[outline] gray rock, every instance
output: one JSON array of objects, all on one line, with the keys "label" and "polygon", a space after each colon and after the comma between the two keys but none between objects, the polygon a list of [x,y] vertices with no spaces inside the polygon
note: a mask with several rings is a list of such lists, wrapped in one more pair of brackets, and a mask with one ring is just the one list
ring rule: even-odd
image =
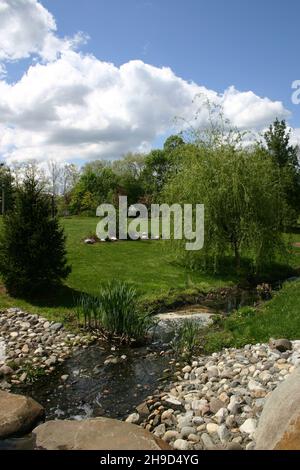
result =
[{"label": "gray rock", "polygon": [[286,352],[284,351],[292,350],[292,344],[289,340],[285,339],[273,339],[271,338],[269,343],[271,348],[277,350],[281,352]]}]

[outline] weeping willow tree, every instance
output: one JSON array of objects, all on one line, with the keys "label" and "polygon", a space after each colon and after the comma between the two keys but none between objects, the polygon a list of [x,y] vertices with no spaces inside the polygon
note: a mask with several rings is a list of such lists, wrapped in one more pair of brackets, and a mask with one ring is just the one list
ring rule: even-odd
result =
[{"label": "weeping willow tree", "polygon": [[[201,140],[195,141],[193,148],[186,157],[179,172],[171,177],[164,189],[164,196],[167,201],[174,203],[205,204],[205,239],[204,248],[199,252],[186,252],[185,257],[193,264],[201,265],[203,269],[218,271],[226,258],[234,258],[235,268],[240,271],[242,258],[250,259],[256,272],[265,265],[274,260],[278,252],[283,252],[285,247],[280,230],[280,223],[282,212],[282,190],[278,173],[278,169],[272,160],[258,147],[247,150],[240,145],[235,134],[234,141],[216,139],[213,143]],[[182,245],[181,253],[185,252]]]}]

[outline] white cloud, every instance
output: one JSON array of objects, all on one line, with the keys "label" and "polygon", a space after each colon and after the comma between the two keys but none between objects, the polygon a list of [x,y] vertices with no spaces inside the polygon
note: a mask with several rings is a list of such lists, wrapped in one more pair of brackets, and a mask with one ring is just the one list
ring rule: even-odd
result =
[{"label": "white cloud", "polygon": [[57,26],[54,18],[49,11],[42,6],[37,0],[0,0],[0,60],[15,60],[29,57],[33,54],[39,55],[46,60],[54,60],[60,52],[76,47],[81,41],[85,40],[84,34],[78,33],[74,38],[66,38],[60,39],[56,34]]},{"label": "white cloud", "polygon": [[[242,129],[249,128],[256,132],[261,130],[277,117],[286,118],[289,114],[281,102],[259,97],[252,92],[240,92],[232,86],[220,94],[192,82],[188,82],[175,75],[171,69],[166,67],[155,67],[138,60],[128,62],[119,67],[99,60],[95,56],[77,53],[73,49],[82,38],[80,34],[71,39],[58,39],[54,17],[36,0],[0,0],[0,58],[13,60],[38,53],[43,59],[42,63],[33,63],[21,79],[12,85],[0,76],[0,152],[8,161],[33,159],[42,160],[52,159],[67,160],[102,158],[116,158],[128,151],[148,150],[156,138],[169,132],[175,127],[174,118],[181,117],[190,121],[205,99],[222,106],[226,117]],[[197,124],[204,127],[207,122],[207,110],[203,105],[198,116]],[[195,95],[201,96],[195,102]]]}]

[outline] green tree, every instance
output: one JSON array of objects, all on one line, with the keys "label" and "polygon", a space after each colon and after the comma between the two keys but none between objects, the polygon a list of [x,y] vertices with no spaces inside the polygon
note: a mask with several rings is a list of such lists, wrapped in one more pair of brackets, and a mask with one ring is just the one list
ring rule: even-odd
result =
[{"label": "green tree", "polygon": [[14,198],[13,177],[9,168],[2,164],[0,167],[0,189],[1,203],[0,207],[1,211],[1,214],[3,214],[12,208]]},{"label": "green tree", "polygon": [[205,204],[205,240],[204,249],[197,253],[193,252],[185,253],[190,263],[200,265],[206,270],[218,271],[227,258],[234,257],[236,270],[240,271],[242,258],[251,258],[253,265],[257,271],[275,257],[276,252],[284,247],[279,227],[279,221],[281,209],[280,186],[277,179],[277,170],[271,158],[266,158],[263,152],[258,149],[248,151],[227,144],[214,147],[202,145],[194,148],[184,162],[181,170],[170,179],[164,190],[167,199],[171,203]]},{"label": "green tree", "polygon": [[32,295],[43,289],[47,289],[52,285],[58,284],[67,277],[72,269],[67,265],[65,243],[66,239],[57,218],[51,216],[51,202],[49,196],[44,192],[41,184],[32,172],[27,171],[25,178],[17,193],[14,208],[4,216],[4,224],[0,241],[0,271],[6,287],[12,295]]},{"label": "green tree", "polygon": [[[97,206],[103,203],[107,203],[112,202],[112,196],[118,191],[119,179],[110,166],[100,161],[95,161],[85,165],[80,176],[79,180],[72,190],[70,206],[71,212],[77,214],[84,212],[90,213],[94,215]],[[90,205],[87,205],[88,201],[90,201]]]},{"label": "green tree", "polygon": [[279,176],[282,187],[285,206],[283,214],[282,225],[287,226],[295,224],[300,213],[300,170],[298,156],[299,148],[290,144],[290,133],[284,120],[280,121],[277,119],[269,128],[264,135],[264,137],[268,152],[279,169]]}]

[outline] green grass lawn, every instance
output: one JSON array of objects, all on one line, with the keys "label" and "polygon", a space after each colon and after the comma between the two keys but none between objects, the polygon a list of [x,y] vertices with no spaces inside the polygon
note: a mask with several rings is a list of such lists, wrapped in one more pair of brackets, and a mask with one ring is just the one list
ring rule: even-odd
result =
[{"label": "green grass lawn", "polygon": [[2,287],[0,298],[0,307],[19,307],[46,315],[49,318],[68,320],[73,309],[74,299],[80,292],[97,293],[101,282],[115,279],[124,280],[133,283],[145,299],[151,300],[168,295],[169,291],[174,289],[178,291],[197,288],[205,292],[213,288],[235,283],[236,279],[232,276],[217,277],[189,271],[172,261],[172,255],[166,245],[168,241],[126,241],[99,243],[92,245],[85,245],[82,240],[95,232],[99,218],[72,217],[61,220],[67,236],[68,259],[72,267],[72,272],[66,282],[64,287],[49,295],[29,302],[22,299],[16,299],[8,296]]},{"label": "green grass lawn", "polygon": [[261,342],[266,342],[272,337],[277,338],[300,339],[300,280],[285,283],[282,289],[276,293],[272,299],[264,304],[261,308],[257,308],[243,307],[220,324],[216,331],[209,331],[205,339],[205,351],[212,352],[227,347],[241,347],[247,344],[253,344]]},{"label": "green grass lawn", "polygon": [[[95,233],[99,218],[77,217],[61,219],[67,238],[67,248],[69,261],[72,266],[72,272],[63,287],[33,300],[28,301],[10,297],[5,291],[4,286],[0,287],[0,308],[19,307],[32,312],[40,313],[51,319],[70,321],[74,318],[74,305],[76,297],[82,292],[94,294],[98,292],[101,282],[116,279],[129,281],[140,291],[145,303],[164,298],[174,299],[179,292],[198,290],[204,292],[227,285],[233,285],[238,281],[234,275],[222,276],[215,276],[189,271],[182,266],[174,262],[174,258],[167,245],[168,241],[124,241],[109,243],[98,243],[94,245],[87,245],[83,243],[84,238]],[[300,248],[293,248],[293,255],[290,261],[293,266],[300,266]],[[300,234],[291,234],[290,242],[300,242]]]}]

